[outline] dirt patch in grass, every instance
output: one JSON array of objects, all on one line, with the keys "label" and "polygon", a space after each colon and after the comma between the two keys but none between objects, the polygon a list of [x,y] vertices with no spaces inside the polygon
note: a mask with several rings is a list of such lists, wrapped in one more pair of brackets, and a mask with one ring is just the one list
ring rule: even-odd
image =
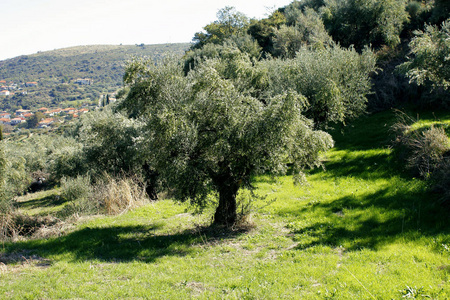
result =
[{"label": "dirt patch in grass", "polygon": [[184,288],[189,289],[194,297],[198,297],[199,296],[203,293],[208,290],[214,290],[213,288],[205,286],[205,284],[201,282],[194,281],[190,281],[188,282],[182,282],[175,285],[182,288]]}]

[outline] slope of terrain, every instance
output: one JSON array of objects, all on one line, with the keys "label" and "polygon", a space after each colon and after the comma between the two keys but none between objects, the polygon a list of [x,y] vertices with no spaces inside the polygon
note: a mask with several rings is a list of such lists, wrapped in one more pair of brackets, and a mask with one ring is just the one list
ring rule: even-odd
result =
[{"label": "slope of terrain", "polygon": [[[0,81],[6,81],[0,85],[10,89],[11,95],[4,97],[0,95],[0,110],[13,110],[18,108],[31,109],[40,106],[55,106],[64,101],[93,101],[98,100],[100,95],[114,92],[122,86],[125,62],[135,56],[147,56],[158,60],[167,55],[182,55],[190,44],[174,44],[142,45],[108,45],[80,46],[36,53],[38,54],[20,56],[12,59],[0,61]],[[80,84],[75,82],[79,79],[91,79],[93,84]],[[26,86],[27,82],[31,83],[35,82],[38,86]]]},{"label": "slope of terrain", "polygon": [[[4,244],[0,250],[0,296],[6,299],[41,298],[67,298],[100,299],[123,298],[180,299],[194,298],[207,299],[391,299],[415,298],[450,299],[450,236],[449,211],[436,204],[437,195],[429,191],[426,182],[410,177],[396,160],[390,148],[390,127],[395,121],[395,114],[390,111],[363,117],[352,124],[334,132],[336,147],[326,154],[326,169],[308,173],[308,185],[294,186],[290,175],[276,179],[264,176],[256,178],[256,193],[268,197],[251,204],[253,225],[229,231],[203,226],[210,221],[212,210],[199,215],[190,215],[188,205],[175,203],[169,199],[152,203],[118,216],[99,216],[65,224],[65,229],[56,236]],[[62,209],[65,204],[57,201],[56,190],[29,195],[20,202],[20,210],[25,213],[46,215]],[[421,118],[430,123],[437,122],[449,128],[450,114],[421,113]],[[246,194],[241,194],[240,199],[245,202]]]}]

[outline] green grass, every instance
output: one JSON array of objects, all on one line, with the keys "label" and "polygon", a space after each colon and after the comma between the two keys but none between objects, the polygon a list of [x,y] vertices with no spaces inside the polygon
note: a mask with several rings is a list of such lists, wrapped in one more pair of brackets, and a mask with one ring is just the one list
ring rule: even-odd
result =
[{"label": "green grass", "polygon": [[[449,211],[433,203],[438,196],[428,191],[427,183],[410,177],[395,160],[389,146],[389,127],[394,121],[392,112],[385,112],[363,118],[348,126],[333,132],[337,146],[326,155],[326,170],[316,170],[308,172],[308,184],[294,186],[291,175],[275,179],[264,175],[255,179],[256,192],[276,201],[267,206],[256,202],[252,219],[256,227],[247,231],[226,231],[215,228],[204,228],[197,225],[207,224],[212,214],[210,210],[200,215],[191,215],[189,206],[168,200],[158,201],[118,216],[100,216],[79,221],[74,229],[60,237],[22,241],[3,245],[0,258],[6,263],[0,266],[0,298],[29,299],[111,299],[116,298],[157,299],[403,299],[407,297],[419,299],[450,299],[450,236]],[[53,203],[49,194],[22,202],[21,210],[40,214],[64,204]]]},{"label": "green grass", "polygon": [[66,204],[59,196],[59,189],[55,189],[50,190],[46,191],[42,191],[22,196],[17,199],[17,206],[19,213],[23,213],[29,215],[45,216],[48,215],[57,215],[59,211],[63,209]]}]

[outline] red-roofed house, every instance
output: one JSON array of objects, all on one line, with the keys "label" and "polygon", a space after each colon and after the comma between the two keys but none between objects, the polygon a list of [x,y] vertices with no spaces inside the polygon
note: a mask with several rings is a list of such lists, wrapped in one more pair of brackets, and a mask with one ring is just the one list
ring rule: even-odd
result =
[{"label": "red-roofed house", "polygon": [[11,119],[10,123],[11,125],[15,125],[25,122],[25,118],[21,117],[19,117]]},{"label": "red-roofed house", "polygon": [[44,128],[49,126],[55,121],[51,118],[47,118],[42,120],[38,123],[38,127],[40,128]]},{"label": "red-roofed house", "polygon": [[77,112],[81,114],[81,113],[85,113],[89,112],[89,109],[85,108],[81,108],[83,109],[79,109]]},{"label": "red-roofed house", "polygon": [[16,110],[15,114],[17,115],[15,116],[23,117],[24,114],[31,113],[31,110],[30,110],[18,109],[20,110]]},{"label": "red-roofed house", "polygon": [[63,112],[68,113],[72,112],[72,113],[76,111],[76,109],[72,107],[68,108],[66,108],[62,110]]},{"label": "red-roofed house", "polygon": [[48,111],[45,112],[46,115],[53,116],[61,113],[63,110],[59,108],[58,108]]},{"label": "red-roofed house", "polygon": [[10,121],[12,121],[8,118],[0,118],[0,124],[10,125]]}]

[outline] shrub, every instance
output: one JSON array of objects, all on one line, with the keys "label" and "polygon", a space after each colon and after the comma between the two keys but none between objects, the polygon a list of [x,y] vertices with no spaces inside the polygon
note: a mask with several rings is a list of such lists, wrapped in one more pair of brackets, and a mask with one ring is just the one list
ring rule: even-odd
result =
[{"label": "shrub", "polygon": [[55,180],[59,180],[64,177],[74,177],[81,174],[85,173],[87,166],[82,151],[82,144],[77,142],[74,139],[72,145],[65,145],[56,150],[52,153],[50,157],[49,170]]},{"label": "shrub", "polygon": [[324,25],[319,14],[310,8],[306,8],[305,11],[298,14],[293,22],[295,26],[290,26],[282,25],[279,30],[275,30],[275,37],[273,38],[274,50],[274,55],[284,57],[293,58],[298,50],[303,46],[310,45],[316,48],[323,48],[324,46],[332,44],[332,40],[325,29]]},{"label": "shrub", "polygon": [[329,122],[343,122],[361,115],[365,110],[367,100],[366,96],[371,90],[370,74],[375,71],[376,58],[371,50],[365,50],[361,55],[353,49],[346,49],[338,46],[317,50],[312,50],[306,47],[301,48],[294,59],[264,61],[262,62],[269,71],[270,82],[269,93],[279,94],[289,90],[293,90],[307,98],[308,102],[306,116],[313,119],[316,125],[323,125]]},{"label": "shrub", "polygon": [[8,211],[9,210],[8,199],[6,191],[6,175],[5,177],[6,171],[6,159],[3,144],[0,143],[0,213],[4,213]]},{"label": "shrub", "polygon": [[90,214],[98,212],[98,203],[91,197],[93,196],[90,176],[84,176],[80,175],[74,178],[69,178],[63,177],[61,181],[61,198],[68,203],[59,214],[59,217],[68,217],[74,215],[86,214]]},{"label": "shrub", "polygon": [[411,154],[408,160],[408,166],[412,169],[418,170],[419,174],[423,177],[429,177],[433,171],[436,170],[442,166],[444,159],[444,155],[450,148],[448,138],[443,128],[431,126],[433,127],[418,134],[414,134],[410,144],[411,148]]},{"label": "shrub", "polygon": [[74,178],[69,178],[63,177],[61,181],[61,197],[66,201],[74,201],[80,199],[86,199],[90,197],[92,192],[91,187],[91,181],[89,176],[81,176],[81,175]]},{"label": "shrub", "polygon": [[93,174],[100,175],[105,171],[111,174],[118,174],[121,172],[139,172],[139,168],[143,165],[143,154],[138,147],[137,141],[140,134],[140,122],[136,120],[127,118],[118,113],[114,113],[107,108],[102,111],[85,114],[78,124],[77,133],[78,140],[83,146],[80,155],[84,158],[89,170]]},{"label": "shrub", "polygon": [[450,18],[442,23],[441,27],[429,25],[425,26],[425,31],[415,31],[416,35],[409,44],[412,56],[408,61],[399,66],[400,71],[404,72],[409,78],[411,82],[415,82],[419,85],[431,86],[433,89],[440,88],[446,90],[450,87],[450,36]]},{"label": "shrub", "polygon": [[81,145],[72,138],[58,136],[42,135],[35,135],[19,140],[10,140],[4,141],[5,154],[8,159],[8,167],[6,171],[7,184],[10,190],[16,194],[21,194],[27,191],[32,183],[38,180],[39,177],[45,177],[48,184],[53,180],[58,180],[64,176],[76,176],[81,169],[81,162],[82,156],[78,154],[81,150]]},{"label": "shrub", "polygon": [[253,223],[251,219],[252,214],[257,212],[273,203],[277,199],[270,199],[266,196],[262,196],[255,193],[252,188],[246,188],[240,190],[237,195],[237,220],[236,224],[238,227],[247,226],[253,227]]},{"label": "shrub", "polygon": [[392,127],[397,134],[394,145],[397,149],[400,156],[406,163],[406,167],[412,171],[416,175],[418,175],[426,179],[431,178],[434,172],[439,173],[445,164],[446,157],[450,150],[450,143],[447,135],[442,127],[436,127],[432,125],[431,127],[423,130],[418,129],[414,130],[411,126],[414,120],[405,114],[400,114],[400,120]]}]

